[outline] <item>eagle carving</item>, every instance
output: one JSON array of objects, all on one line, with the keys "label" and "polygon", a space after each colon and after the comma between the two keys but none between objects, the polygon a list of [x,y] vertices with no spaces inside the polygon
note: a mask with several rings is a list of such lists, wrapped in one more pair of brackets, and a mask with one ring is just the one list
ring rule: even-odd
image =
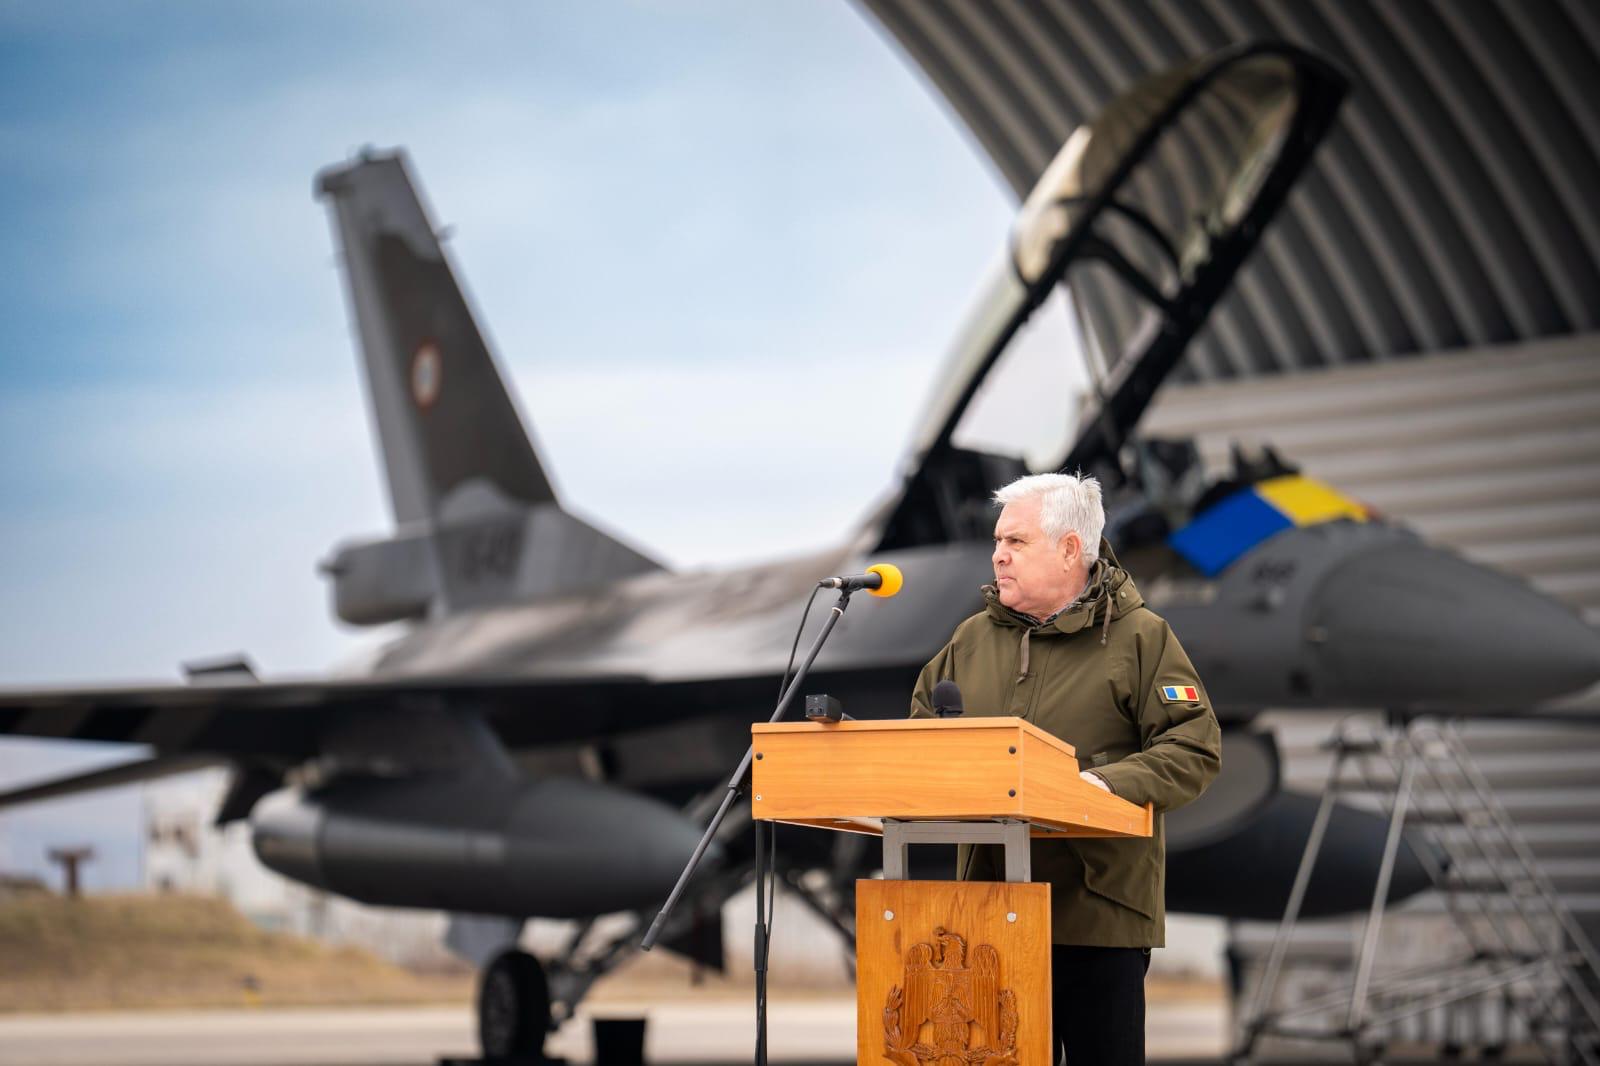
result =
[{"label": "eagle carving", "polygon": [[884,1011],[885,1057],[898,1066],[1017,1066],[1016,1039],[1018,1016],[1014,992],[1000,987],[998,952],[990,944],[976,947],[968,964],[966,938],[940,927],[934,929],[934,943],[917,943],[906,954],[904,984],[891,987]]}]

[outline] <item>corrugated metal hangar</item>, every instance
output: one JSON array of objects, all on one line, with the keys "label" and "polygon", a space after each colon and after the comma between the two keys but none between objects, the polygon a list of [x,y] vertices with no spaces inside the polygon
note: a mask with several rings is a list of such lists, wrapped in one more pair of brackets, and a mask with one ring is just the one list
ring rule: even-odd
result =
[{"label": "corrugated metal hangar", "polygon": [[[1238,378],[1594,331],[1600,322],[1600,152],[1600,10],[1580,0],[1373,3],[1369,0],[1009,0],[864,0],[865,5],[922,69],[1019,197],[1027,192],[1067,136],[1119,92],[1148,74],[1233,44],[1273,39],[1298,44],[1334,62],[1352,78],[1353,91],[1331,134],[1255,256],[1189,352],[1189,374],[1198,379]],[[1109,290],[1088,310],[1114,350],[1121,350],[1131,314],[1128,300]],[[1192,140],[1161,162],[1178,182],[1181,167],[1208,172],[1205,144]]]}]

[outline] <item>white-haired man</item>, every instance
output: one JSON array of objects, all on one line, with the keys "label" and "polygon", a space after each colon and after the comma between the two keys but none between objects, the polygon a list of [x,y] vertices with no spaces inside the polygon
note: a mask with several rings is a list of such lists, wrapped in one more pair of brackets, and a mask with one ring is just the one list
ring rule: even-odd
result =
[{"label": "white-haired man", "polygon": [[[1046,474],[1021,478],[994,493],[1001,510],[994,531],[994,584],[984,588],[986,609],[963,622],[918,678],[912,701],[912,716],[930,715],[932,687],[940,680],[954,680],[962,691],[967,714],[1018,716],[1074,744],[1085,780],[1138,804],[1153,803],[1157,813],[1151,839],[1034,842],[1032,857],[1034,878],[1052,883],[1053,1023],[1069,1066],[1122,1066],[1144,1062],[1144,981],[1152,948],[1164,945],[1164,839],[1161,814],[1196,798],[1220,768],[1220,729],[1197,673],[1165,621],[1149,609],[1101,536],[1104,520],[1100,486],[1094,478]],[[957,875],[967,880],[1003,880],[997,847],[961,847]]]}]

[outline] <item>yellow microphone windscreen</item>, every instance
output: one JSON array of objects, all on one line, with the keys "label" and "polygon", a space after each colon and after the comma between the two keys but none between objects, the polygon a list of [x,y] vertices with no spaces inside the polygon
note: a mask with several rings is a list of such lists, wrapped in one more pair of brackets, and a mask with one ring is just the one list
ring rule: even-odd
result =
[{"label": "yellow microphone windscreen", "polygon": [[894,596],[900,591],[903,585],[903,577],[899,568],[891,564],[878,563],[866,568],[866,572],[879,574],[882,578],[881,586],[876,589],[868,589],[871,595],[885,598]]}]

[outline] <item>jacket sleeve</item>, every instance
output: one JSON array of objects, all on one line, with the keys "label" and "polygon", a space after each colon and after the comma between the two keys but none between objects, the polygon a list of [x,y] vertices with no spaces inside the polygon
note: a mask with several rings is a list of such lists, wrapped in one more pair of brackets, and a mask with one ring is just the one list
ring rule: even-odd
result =
[{"label": "jacket sleeve", "polygon": [[[1093,769],[1117,795],[1136,804],[1153,803],[1157,811],[1172,810],[1196,799],[1220,770],[1220,728],[1209,699],[1186,653],[1163,619],[1156,631],[1142,635],[1136,646],[1137,653],[1129,676],[1142,749],[1118,762]],[[1163,700],[1162,686],[1193,686],[1200,700],[1192,702]]]},{"label": "jacket sleeve", "polygon": [[938,681],[951,677],[950,671],[955,640],[951,640],[921,670],[914,688],[910,703],[909,718],[930,718],[934,716],[932,709],[932,691]]}]

